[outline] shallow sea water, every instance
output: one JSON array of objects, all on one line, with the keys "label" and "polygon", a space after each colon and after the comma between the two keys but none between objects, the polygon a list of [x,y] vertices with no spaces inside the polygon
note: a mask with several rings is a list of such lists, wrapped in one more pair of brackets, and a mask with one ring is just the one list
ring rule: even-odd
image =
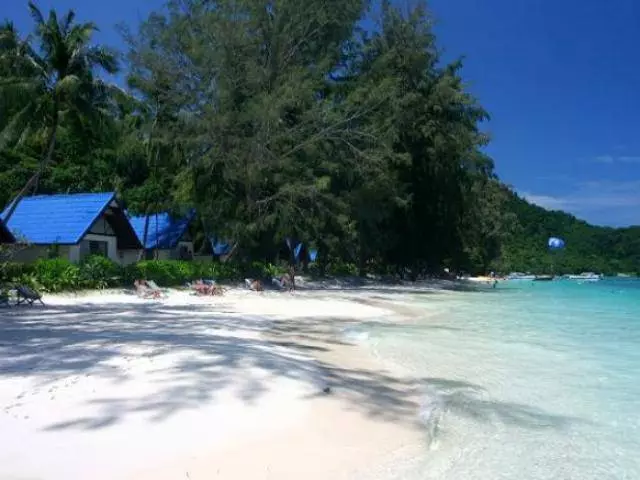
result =
[{"label": "shallow sea water", "polygon": [[366,477],[385,479],[548,480],[607,480],[640,479],[640,280],[604,280],[600,282],[579,284],[571,281],[541,282],[505,282],[494,291],[414,294],[407,301],[425,311],[425,317],[400,325],[369,325],[359,335],[383,361],[420,379],[423,395],[421,414],[429,446],[420,458],[399,456]]}]

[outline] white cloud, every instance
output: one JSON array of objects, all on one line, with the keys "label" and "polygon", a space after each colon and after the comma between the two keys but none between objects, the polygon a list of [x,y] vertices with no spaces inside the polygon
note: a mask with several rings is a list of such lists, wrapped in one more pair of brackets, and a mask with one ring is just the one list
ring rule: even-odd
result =
[{"label": "white cloud", "polygon": [[627,163],[640,163],[640,156],[622,156],[618,157],[620,162]]},{"label": "white cloud", "polygon": [[609,155],[602,155],[594,158],[595,161],[599,163],[611,164],[614,163],[615,159],[613,156]]},{"label": "white cloud", "polygon": [[635,181],[618,182],[610,181],[594,181],[577,184],[565,194],[557,195],[538,194],[529,192],[522,192],[519,194],[529,202],[550,210],[564,210],[586,220],[594,223],[610,225],[619,225],[640,224],[640,180]]},{"label": "white cloud", "polygon": [[565,209],[570,208],[570,203],[568,203],[566,198],[564,198],[546,195],[538,195],[525,192],[521,192],[520,196],[527,200],[528,202],[550,210],[561,210]]},{"label": "white cloud", "polygon": [[612,155],[606,154],[608,155],[601,155],[594,158],[593,160],[598,163],[608,164],[621,163],[640,163],[640,155]]}]

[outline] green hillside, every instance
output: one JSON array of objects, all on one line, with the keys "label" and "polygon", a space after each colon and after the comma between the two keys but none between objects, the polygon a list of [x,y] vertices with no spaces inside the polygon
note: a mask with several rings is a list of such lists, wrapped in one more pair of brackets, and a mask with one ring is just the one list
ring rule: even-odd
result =
[{"label": "green hillside", "polygon": [[[529,203],[510,191],[506,208],[517,217],[517,226],[511,238],[504,240],[502,256],[496,267],[501,271],[523,271],[535,273],[552,273],[561,274],[588,271],[600,272],[608,274],[621,273],[640,273],[640,227],[614,228],[595,226],[562,211],[550,211]],[[563,238],[567,244],[563,250],[550,252],[546,242],[551,235]]]}]

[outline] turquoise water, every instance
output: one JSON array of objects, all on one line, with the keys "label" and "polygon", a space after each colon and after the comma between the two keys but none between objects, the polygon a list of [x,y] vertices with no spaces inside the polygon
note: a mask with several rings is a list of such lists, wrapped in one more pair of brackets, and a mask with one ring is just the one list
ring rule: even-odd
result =
[{"label": "turquoise water", "polygon": [[423,391],[422,417],[430,446],[423,457],[397,459],[377,476],[381,478],[495,480],[503,479],[532,480],[552,479],[575,480],[640,479],[640,280],[605,280],[600,282],[579,284],[570,281],[502,283],[496,290],[412,295],[409,301],[425,312],[424,317],[401,325],[370,326],[368,341],[382,360],[419,378]]}]

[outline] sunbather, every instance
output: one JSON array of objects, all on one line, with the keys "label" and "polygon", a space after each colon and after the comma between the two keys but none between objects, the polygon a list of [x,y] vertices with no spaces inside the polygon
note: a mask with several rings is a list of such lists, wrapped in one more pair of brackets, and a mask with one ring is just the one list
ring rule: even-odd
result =
[{"label": "sunbather", "polygon": [[134,282],[134,286],[137,294],[143,298],[152,298],[157,299],[162,297],[163,295],[162,291],[151,288],[147,282],[143,279],[139,279]]},{"label": "sunbather", "polygon": [[223,287],[215,283],[215,281],[211,281],[197,280],[191,286],[197,295],[209,295],[218,296],[223,295],[225,291]]},{"label": "sunbather", "polygon": [[260,292],[264,291],[264,287],[261,281],[260,280],[252,279],[247,278],[246,280],[245,278],[245,285],[251,290],[255,291]]}]

